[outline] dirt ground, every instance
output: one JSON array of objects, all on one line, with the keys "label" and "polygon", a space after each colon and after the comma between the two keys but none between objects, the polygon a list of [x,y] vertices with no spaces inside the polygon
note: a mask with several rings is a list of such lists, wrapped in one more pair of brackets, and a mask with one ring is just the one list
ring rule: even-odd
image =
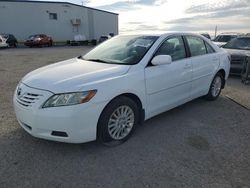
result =
[{"label": "dirt ground", "polygon": [[230,77],[222,94],[217,100],[213,102],[197,99],[153,118],[145,122],[126,143],[112,148],[106,147],[97,142],[76,145],[54,142],[33,138],[18,125],[13,111],[12,98],[14,90],[20,79],[27,73],[39,67],[70,58],[86,53],[91,47],[53,47],[51,48],[32,48],[6,49],[0,50],[0,183],[0,187],[109,187],[126,187],[130,188],[151,187],[166,187],[177,188],[184,187],[191,188],[250,188],[250,103],[250,86],[242,85],[239,77]]}]

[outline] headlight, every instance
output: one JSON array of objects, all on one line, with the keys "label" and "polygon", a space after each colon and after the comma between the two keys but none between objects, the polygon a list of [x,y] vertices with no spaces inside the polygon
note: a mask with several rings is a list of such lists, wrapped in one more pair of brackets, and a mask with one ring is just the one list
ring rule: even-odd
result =
[{"label": "headlight", "polygon": [[42,38],[36,38],[33,40],[38,41],[42,40],[40,39]]},{"label": "headlight", "polygon": [[96,94],[97,90],[89,90],[91,91],[80,92],[68,93],[60,94],[56,94],[51,97],[46,101],[42,107],[42,108],[53,107],[63,106],[74,105],[83,103],[87,102]]}]

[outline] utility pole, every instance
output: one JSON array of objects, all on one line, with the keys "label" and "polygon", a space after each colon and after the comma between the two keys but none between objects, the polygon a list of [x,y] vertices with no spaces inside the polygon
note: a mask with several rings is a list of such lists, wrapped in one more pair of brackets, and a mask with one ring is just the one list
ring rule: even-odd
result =
[{"label": "utility pole", "polygon": [[217,34],[217,24],[215,27],[215,34],[214,38],[216,38]]}]

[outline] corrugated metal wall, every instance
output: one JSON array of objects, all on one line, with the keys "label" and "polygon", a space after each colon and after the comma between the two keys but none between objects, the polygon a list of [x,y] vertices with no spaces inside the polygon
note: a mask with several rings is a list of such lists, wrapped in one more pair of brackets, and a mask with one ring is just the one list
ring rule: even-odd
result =
[{"label": "corrugated metal wall", "polygon": [[[53,37],[54,41],[60,41],[73,40],[75,35],[80,34],[85,35],[88,40],[94,39],[98,39],[102,34],[107,34],[111,33],[118,34],[118,15],[110,13],[70,4],[56,3],[25,2],[16,2],[0,1],[0,33],[10,33],[15,35],[18,40],[22,41],[26,39],[29,35],[42,33]],[[78,26],[73,26],[71,23],[71,19],[75,19],[77,18],[81,19],[81,24]],[[50,19],[49,13],[57,13],[57,20]]]}]

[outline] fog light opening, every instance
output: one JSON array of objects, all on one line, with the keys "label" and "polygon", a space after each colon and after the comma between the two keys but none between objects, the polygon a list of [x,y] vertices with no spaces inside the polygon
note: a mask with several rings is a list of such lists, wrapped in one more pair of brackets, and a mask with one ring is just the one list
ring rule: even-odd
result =
[{"label": "fog light opening", "polygon": [[56,131],[52,131],[51,135],[53,136],[64,137],[68,137],[68,134],[65,132]]}]

